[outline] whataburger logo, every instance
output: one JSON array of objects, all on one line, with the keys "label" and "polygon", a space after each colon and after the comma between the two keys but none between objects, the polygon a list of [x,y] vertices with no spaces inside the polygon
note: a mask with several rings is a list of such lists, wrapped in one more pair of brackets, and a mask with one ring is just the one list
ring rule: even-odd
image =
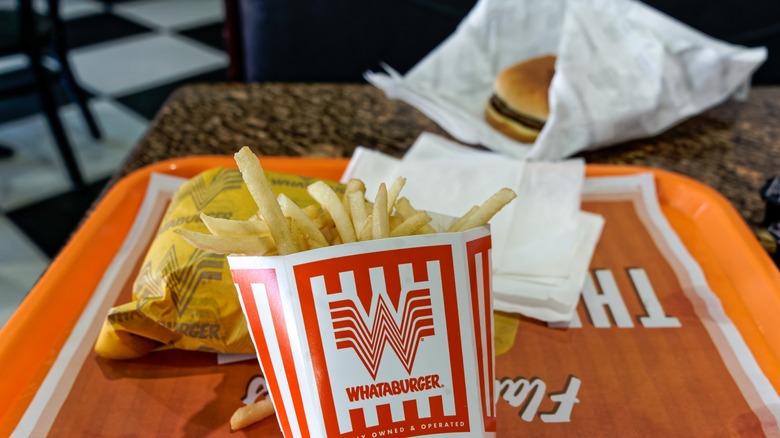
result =
[{"label": "whataburger logo", "polygon": [[435,334],[430,288],[402,292],[397,311],[393,308],[382,284],[378,285],[372,283],[372,287],[379,289],[380,293],[373,293],[370,309],[367,314],[360,303],[356,301],[356,296],[331,302],[330,309],[337,349],[353,349],[373,379],[376,380],[385,346],[389,346],[395,353],[406,371],[410,375],[422,339]]},{"label": "whataburger logo", "polygon": [[[322,371],[315,374],[327,436],[353,436],[357,433],[383,433],[395,427],[413,428],[432,421],[457,422],[457,426],[448,426],[438,431],[467,430],[469,426],[460,328],[452,247],[446,244],[426,247],[403,248],[325,259],[293,266],[294,275],[302,312],[311,316],[303,318],[312,365]],[[439,320],[436,315],[452,315],[456,317]],[[390,412],[403,411],[402,420]]]}]

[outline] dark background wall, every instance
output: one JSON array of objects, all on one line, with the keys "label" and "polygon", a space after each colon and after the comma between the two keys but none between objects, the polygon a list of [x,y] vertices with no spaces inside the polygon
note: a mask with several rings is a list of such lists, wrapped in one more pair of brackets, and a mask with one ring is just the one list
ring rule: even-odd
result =
[{"label": "dark background wall", "polygon": [[474,5],[473,0],[238,0],[238,15],[241,27],[246,79],[265,81],[343,81],[362,82],[362,75],[367,69],[378,70],[380,60],[385,62],[402,72],[406,71],[455,30],[456,26]]},{"label": "dark background wall", "polygon": [[[243,47],[243,79],[257,81],[343,81],[360,82],[365,70],[379,70],[379,62],[383,61],[404,73],[454,31],[459,23],[477,1],[471,0],[236,0],[236,15],[241,35],[237,40]],[[709,35],[728,42],[749,46],[768,46],[769,58],[754,76],[755,84],[780,84],[780,0],[644,0],[650,5]]]}]

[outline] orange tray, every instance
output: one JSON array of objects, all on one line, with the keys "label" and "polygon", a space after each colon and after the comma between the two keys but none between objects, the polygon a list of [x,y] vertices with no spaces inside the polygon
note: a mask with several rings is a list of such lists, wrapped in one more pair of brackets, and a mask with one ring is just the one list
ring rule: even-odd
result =
[{"label": "orange tray", "polygon": [[[128,234],[143,199],[151,173],[162,173],[183,177],[191,177],[210,167],[236,167],[233,158],[226,156],[200,156],[168,160],[141,169],[124,178],[111,188],[32,290],[16,312],[0,332],[0,386],[4,395],[0,398],[0,437],[11,433],[24,413],[106,270]],[[763,371],[776,390],[780,392],[780,286],[780,273],[744,222],[726,199],[709,187],[686,177],[660,170],[640,167],[589,165],[586,172],[589,177],[626,175],[647,172],[654,173],[662,211],[702,269],[712,290],[718,295],[728,315],[741,333]],[[340,179],[348,159],[324,159],[261,157],[263,165],[268,170],[334,180]]]}]

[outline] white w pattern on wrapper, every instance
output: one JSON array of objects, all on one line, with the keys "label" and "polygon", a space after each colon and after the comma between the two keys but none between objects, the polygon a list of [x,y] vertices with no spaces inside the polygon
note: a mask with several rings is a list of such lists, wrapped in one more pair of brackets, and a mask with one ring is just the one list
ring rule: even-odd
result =
[{"label": "white w pattern on wrapper", "polygon": [[[428,281],[415,281],[412,264],[399,264],[396,272],[387,272],[381,267],[369,268],[367,280],[358,286],[355,271],[339,272],[339,291],[327,290],[323,277],[311,278],[313,295],[329,304],[330,318],[320,318],[327,361],[355,363],[353,355],[357,355],[365,369],[352,369],[353,375],[344,380],[354,381],[354,374],[363,374],[364,385],[349,385],[341,382],[341,373],[331,374],[333,388],[344,388],[344,390],[334,389],[336,398],[360,411],[367,427],[379,425],[380,410],[388,409],[393,420],[417,419],[392,415],[392,411],[404,413],[403,402],[412,400],[430,416],[430,393],[441,396],[445,415],[453,415],[455,410],[452,398],[445,397],[442,388],[432,388],[427,391],[405,392],[403,397],[390,397],[391,402],[378,405],[371,393],[370,385],[387,380],[387,376],[441,375],[438,370],[431,366],[430,353],[418,349],[424,338],[428,349],[434,343],[447,345],[448,340],[445,330],[435,331],[433,319],[444,320],[440,264],[431,260],[424,265]],[[356,325],[366,330],[363,334],[355,333],[350,339],[367,335],[362,347],[344,341],[345,336]],[[352,420],[345,409],[339,416],[339,424],[342,432],[353,430]],[[388,296],[387,282],[401,285],[396,304]],[[344,325],[344,307],[350,308],[351,328]],[[359,290],[371,299],[369,309],[365,308],[359,296]],[[356,399],[352,400],[346,388],[351,388]],[[329,335],[329,328],[333,331],[332,342]],[[420,359],[416,361],[418,352],[422,353]],[[365,394],[360,390],[369,387]],[[406,383],[405,389],[413,385]],[[442,353],[448,354],[444,347]],[[366,348],[371,351],[359,351]]]},{"label": "white w pattern on wrapper", "polygon": [[[330,308],[337,348],[352,348],[375,380],[384,351],[385,346],[389,346],[401,362],[406,372],[410,375],[419,344],[423,338],[434,334],[430,292],[426,289],[412,289],[402,285],[400,308],[393,310],[385,287],[384,278],[381,268],[371,268],[370,273],[372,287],[376,288],[372,297],[370,309],[367,314],[359,303],[353,277],[343,272],[341,276],[341,282],[345,287],[340,299],[330,301]],[[411,269],[411,265],[400,265],[399,269]],[[319,290],[324,291],[324,285],[320,285]],[[401,277],[412,277],[408,274]]]}]

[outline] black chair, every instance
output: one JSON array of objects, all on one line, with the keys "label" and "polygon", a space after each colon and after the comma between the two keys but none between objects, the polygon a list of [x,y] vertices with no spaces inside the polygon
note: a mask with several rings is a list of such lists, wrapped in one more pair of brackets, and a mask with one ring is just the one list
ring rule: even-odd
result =
[{"label": "black chair", "polygon": [[243,81],[320,82],[365,82],[362,75],[368,70],[378,71],[384,62],[403,74],[449,36],[476,2],[475,0],[224,0],[226,15],[226,43],[231,62],[230,79]]},{"label": "black chair", "polygon": [[[365,70],[380,70],[379,63],[384,62],[403,74],[452,33],[477,1],[472,0],[224,0],[226,15],[226,45],[231,60],[230,75],[232,80],[255,81],[311,82],[315,81],[362,82]],[[750,0],[743,2],[728,0],[641,0],[705,33],[728,42],[750,46],[766,46],[770,56],[753,77],[754,84],[779,84],[780,79],[780,3],[776,0]]]},{"label": "black chair", "polygon": [[[66,55],[67,50],[64,38],[64,25],[59,16],[59,0],[48,0],[48,11],[41,13],[34,10],[31,0],[18,0],[15,9],[0,11],[0,57],[23,53],[29,59],[32,81],[4,90],[0,84],[0,98],[35,92],[39,95],[41,105],[70,178],[76,187],[84,186],[84,182],[73,152],[58,114],[53,83],[53,79],[58,75],[71,100],[77,104],[83,115],[91,135],[97,140],[102,136],[93,116],[87,106],[87,96],[75,79]],[[51,59],[60,67],[58,72],[49,71],[43,64],[44,57]]]}]

